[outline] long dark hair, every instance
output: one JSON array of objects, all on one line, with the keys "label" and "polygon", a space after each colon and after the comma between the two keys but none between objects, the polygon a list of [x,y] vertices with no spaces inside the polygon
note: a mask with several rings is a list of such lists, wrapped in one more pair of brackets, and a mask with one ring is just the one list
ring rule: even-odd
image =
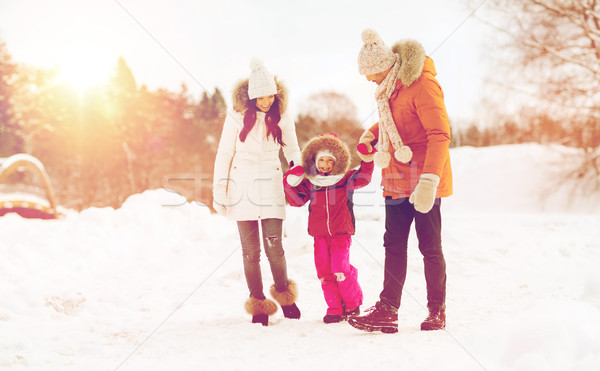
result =
[{"label": "long dark hair", "polygon": [[[267,129],[267,137],[272,136],[274,140],[281,146],[286,146],[282,139],[282,131],[279,125],[281,118],[281,114],[279,104],[279,99],[276,94],[274,101],[265,117],[265,121]],[[256,105],[256,98],[248,101],[244,115],[243,123],[243,127],[240,133],[239,138],[243,143],[246,139],[248,134],[254,126],[256,121],[256,114],[258,109]]]}]

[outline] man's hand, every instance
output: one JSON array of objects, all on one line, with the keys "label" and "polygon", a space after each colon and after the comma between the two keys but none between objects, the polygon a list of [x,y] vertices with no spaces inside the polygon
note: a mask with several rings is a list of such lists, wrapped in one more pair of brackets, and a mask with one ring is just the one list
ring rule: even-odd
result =
[{"label": "man's hand", "polygon": [[439,176],[431,173],[423,173],[421,176],[415,189],[409,198],[409,202],[414,205],[415,210],[422,213],[428,213],[432,208],[434,203],[438,185],[440,180]]},{"label": "man's hand", "polygon": [[359,142],[357,146],[357,150],[358,154],[362,161],[369,162],[373,161],[373,157],[376,151],[374,146],[377,140],[372,132],[367,130],[360,136]]}]

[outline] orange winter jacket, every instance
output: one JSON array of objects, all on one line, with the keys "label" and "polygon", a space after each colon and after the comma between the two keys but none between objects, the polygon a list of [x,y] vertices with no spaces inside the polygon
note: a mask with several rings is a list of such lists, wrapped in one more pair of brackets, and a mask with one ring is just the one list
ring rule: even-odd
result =
[{"label": "orange winter jacket", "polygon": [[[409,197],[415,188],[422,173],[432,173],[440,176],[440,181],[437,191],[436,197],[446,197],[452,195],[452,176],[449,153],[449,145],[451,137],[448,116],[445,108],[443,92],[438,82],[435,78],[436,70],[432,59],[425,56],[423,51],[422,60],[422,73],[413,72],[411,77],[410,73],[400,70],[396,88],[389,101],[393,118],[403,143],[411,148],[413,155],[411,162],[407,164],[398,162],[393,155],[389,167],[382,169],[382,176],[383,196],[390,196],[394,198]],[[379,128],[377,123],[369,129],[378,139]],[[398,51],[403,45],[396,44],[394,48]],[[394,151],[391,142],[389,146],[390,152]]]}]

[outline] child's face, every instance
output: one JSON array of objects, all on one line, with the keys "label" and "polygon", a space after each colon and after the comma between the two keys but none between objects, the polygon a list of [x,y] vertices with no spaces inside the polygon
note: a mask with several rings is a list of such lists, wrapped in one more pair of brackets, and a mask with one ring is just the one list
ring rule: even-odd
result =
[{"label": "child's face", "polygon": [[320,172],[324,173],[328,173],[332,171],[335,161],[332,157],[328,156],[322,156],[318,159],[317,164],[317,168]]}]

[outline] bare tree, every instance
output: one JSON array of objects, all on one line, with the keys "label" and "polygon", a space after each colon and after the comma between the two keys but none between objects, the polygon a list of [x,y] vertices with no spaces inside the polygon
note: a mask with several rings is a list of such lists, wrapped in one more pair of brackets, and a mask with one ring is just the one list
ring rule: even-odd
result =
[{"label": "bare tree", "polygon": [[296,129],[300,146],[302,146],[311,138],[320,134],[332,132],[337,134],[350,148],[352,157],[351,166],[357,166],[360,162],[358,156],[355,155],[354,150],[360,136],[365,129],[360,126],[360,122],[357,118],[357,110],[356,106],[349,97],[343,94],[332,91],[323,91],[311,95],[303,105],[296,123]]},{"label": "bare tree", "polygon": [[[500,58],[495,75],[495,79],[503,79],[510,92],[529,90],[529,98],[519,103],[530,113],[537,112],[562,123],[564,132],[578,133],[569,138],[569,144],[583,149],[586,153],[585,170],[600,176],[600,0],[489,0],[482,9],[489,11],[482,16],[486,22],[507,38],[500,38],[492,45],[503,52],[510,51],[509,58]],[[517,75],[511,75],[507,71],[511,71]]]},{"label": "bare tree", "polygon": [[355,120],[357,116],[357,110],[354,104],[346,95],[333,91],[323,91],[311,95],[305,104],[302,110],[304,114],[307,114],[314,118],[318,121],[331,123],[343,119]]}]

